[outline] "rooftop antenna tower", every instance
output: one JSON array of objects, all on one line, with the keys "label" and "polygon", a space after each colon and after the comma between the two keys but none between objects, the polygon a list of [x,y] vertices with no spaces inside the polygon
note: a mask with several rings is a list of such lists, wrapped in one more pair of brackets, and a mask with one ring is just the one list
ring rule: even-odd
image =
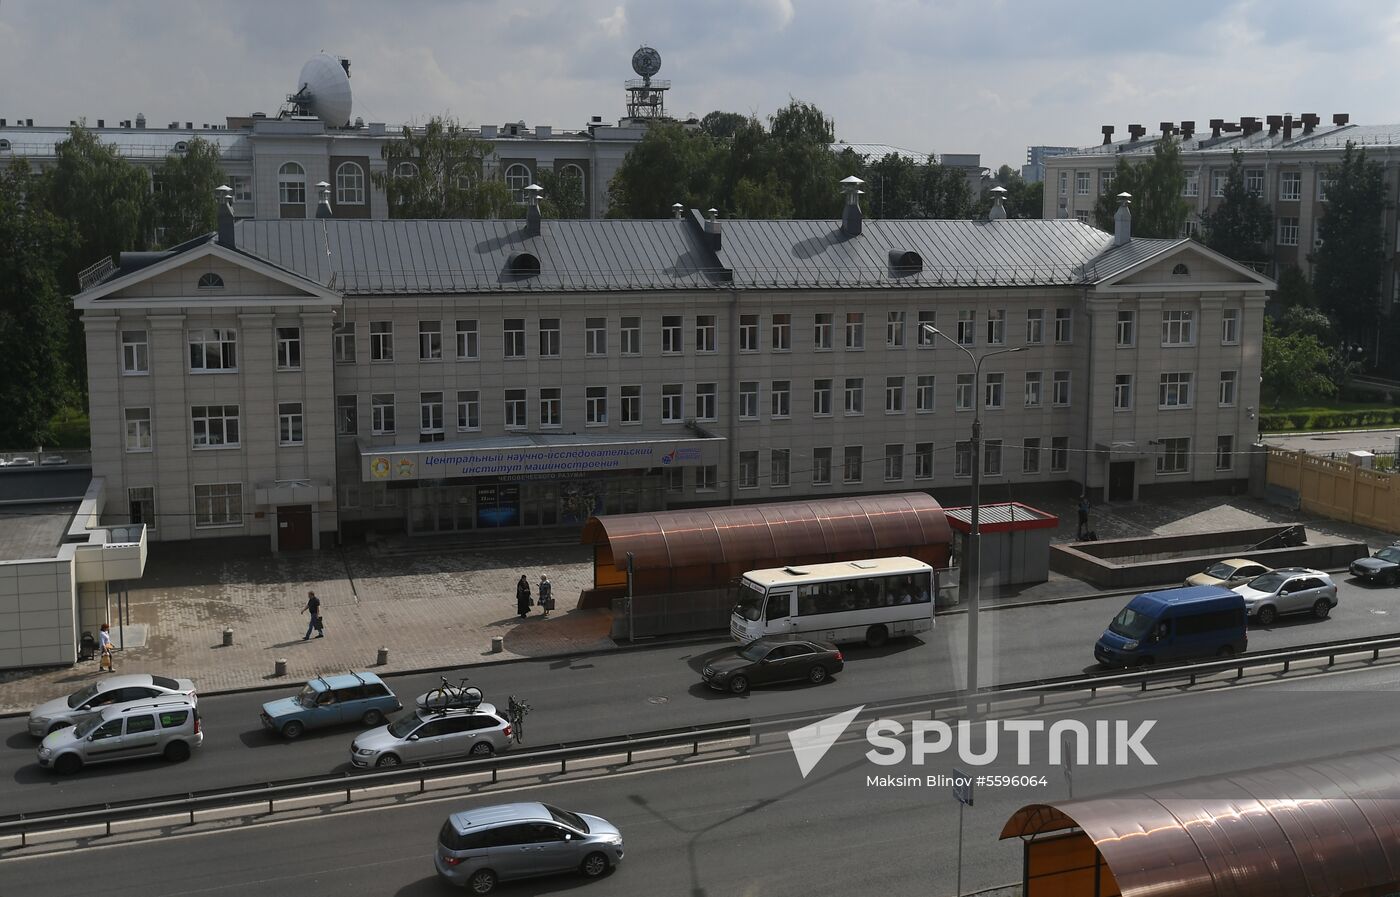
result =
[{"label": "rooftop antenna tower", "polygon": [[666,120],[664,105],[665,94],[670,88],[670,80],[653,80],[661,66],[661,57],[658,51],[648,46],[642,46],[632,56],[632,68],[641,78],[626,80],[625,85],[628,94],[627,107],[627,118],[646,121]]}]

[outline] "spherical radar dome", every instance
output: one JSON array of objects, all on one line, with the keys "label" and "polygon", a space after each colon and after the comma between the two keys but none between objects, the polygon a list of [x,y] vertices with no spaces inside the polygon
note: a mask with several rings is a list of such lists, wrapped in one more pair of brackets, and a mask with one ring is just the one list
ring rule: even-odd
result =
[{"label": "spherical radar dome", "polygon": [[317,117],[326,124],[333,127],[340,127],[349,122],[352,109],[351,92],[348,74],[339,60],[328,54],[322,53],[309,60],[302,68],[297,85],[297,91],[305,90],[309,96],[308,105]]}]

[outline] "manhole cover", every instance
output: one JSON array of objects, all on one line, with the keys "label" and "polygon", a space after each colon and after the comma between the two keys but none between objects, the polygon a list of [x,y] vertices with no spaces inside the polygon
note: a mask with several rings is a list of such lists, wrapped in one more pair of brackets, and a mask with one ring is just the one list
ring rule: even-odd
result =
[{"label": "manhole cover", "polygon": [[648,698],[648,702],[654,704],[664,704],[669,702],[669,698],[666,696],[655,696]]}]

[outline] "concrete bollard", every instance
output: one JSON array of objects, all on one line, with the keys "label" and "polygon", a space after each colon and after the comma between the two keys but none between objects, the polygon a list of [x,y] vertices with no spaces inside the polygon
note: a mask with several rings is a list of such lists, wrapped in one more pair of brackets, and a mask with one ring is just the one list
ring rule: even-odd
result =
[{"label": "concrete bollard", "polygon": [[379,647],[377,654],[377,664],[381,666],[387,665],[389,653],[387,647]]},{"label": "concrete bollard", "polygon": [[225,628],[222,635],[222,646],[227,647],[232,646],[234,642],[234,631],[230,628]]},{"label": "concrete bollard", "polygon": [[503,636],[493,636],[491,640],[491,653],[502,653],[503,649]]},{"label": "concrete bollard", "polygon": [[287,659],[277,659],[275,662],[274,676],[280,677],[287,674]]}]

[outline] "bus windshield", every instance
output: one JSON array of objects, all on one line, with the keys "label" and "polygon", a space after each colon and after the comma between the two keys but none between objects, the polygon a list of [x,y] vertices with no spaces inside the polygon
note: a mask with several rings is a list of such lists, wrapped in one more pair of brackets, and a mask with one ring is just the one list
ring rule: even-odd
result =
[{"label": "bus windshield", "polygon": [[734,609],[735,614],[751,622],[756,622],[762,619],[765,594],[763,590],[755,584],[745,579],[740,581],[736,605]]}]

